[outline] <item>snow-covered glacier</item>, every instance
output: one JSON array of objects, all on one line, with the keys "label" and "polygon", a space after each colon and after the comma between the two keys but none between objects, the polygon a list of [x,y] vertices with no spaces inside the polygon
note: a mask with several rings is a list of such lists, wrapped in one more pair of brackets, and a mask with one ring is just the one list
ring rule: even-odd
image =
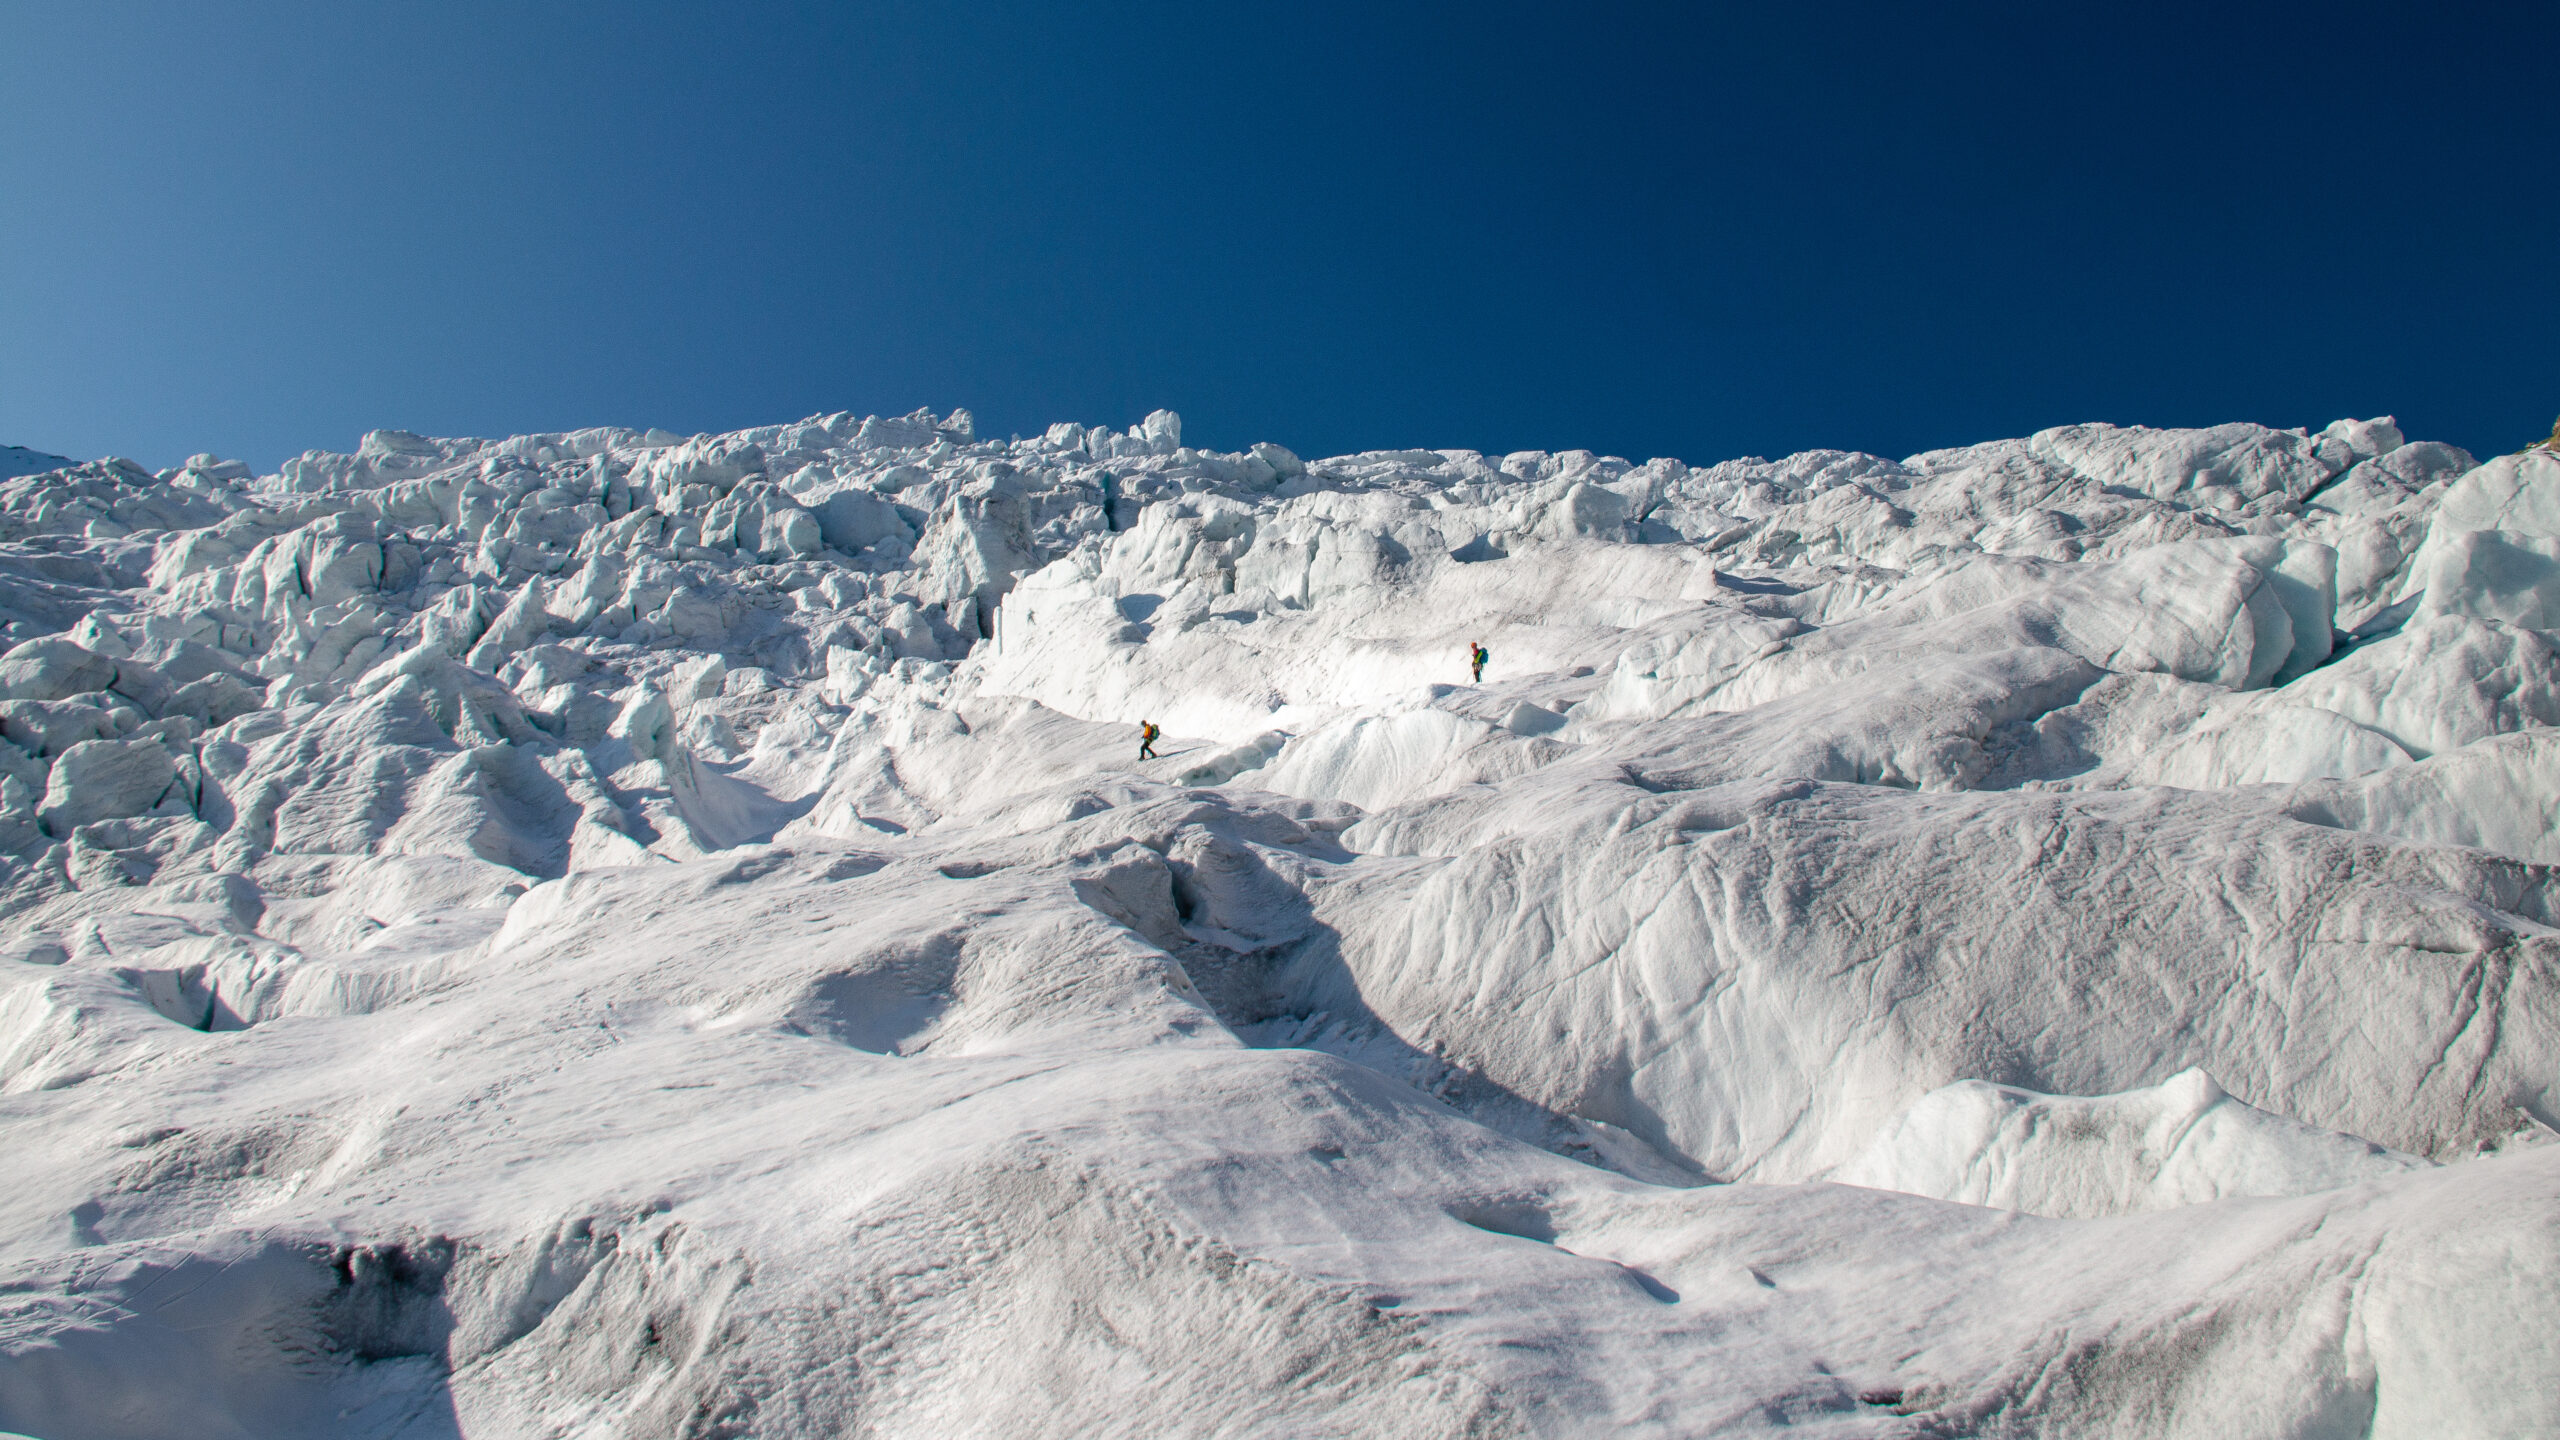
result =
[{"label": "snow-covered glacier", "polygon": [[691,437],[613,428],[487,441],[380,432],[263,475],[207,454],[163,473],[111,459],[0,479],[0,1430],[59,1440],[189,1437],[1240,1436],[2485,1437],[2560,1431],[2560,454],[2475,458],[2373,419],[2308,430],[2076,427],[1898,460],[1835,451],[1704,466],[1554,452],[1197,450],[1174,415],[999,441],[922,410]]}]

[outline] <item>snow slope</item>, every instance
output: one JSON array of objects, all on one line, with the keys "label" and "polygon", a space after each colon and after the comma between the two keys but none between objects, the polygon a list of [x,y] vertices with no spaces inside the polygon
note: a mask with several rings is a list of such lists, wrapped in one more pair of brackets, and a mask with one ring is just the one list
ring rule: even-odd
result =
[{"label": "snow slope", "polygon": [[40,473],[70,466],[74,463],[69,458],[15,446],[0,446],[0,480],[24,475]]},{"label": "snow slope", "polygon": [[1567,453],[1201,451],[1172,416],[1000,442],[923,411],[689,437],[612,428],[482,442],[383,432],[263,476],[207,455],[160,475],[111,459],[0,482],[0,1154],[0,1428],[43,1437],[1244,1435],[2509,1436],[2560,1432],[2560,728],[2560,457],[2473,458],[2372,419],[2305,431],[2078,427],[1897,461],[1832,451],[1703,467]]}]

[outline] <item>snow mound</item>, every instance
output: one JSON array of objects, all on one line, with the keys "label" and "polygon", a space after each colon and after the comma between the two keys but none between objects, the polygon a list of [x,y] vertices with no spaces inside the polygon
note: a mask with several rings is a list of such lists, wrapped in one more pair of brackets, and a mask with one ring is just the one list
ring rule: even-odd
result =
[{"label": "snow mound", "polygon": [[2056,1217],[2079,1218],[2167,1209],[2235,1196],[2281,1196],[2321,1192],[2425,1168],[2426,1162],[2347,1135],[2316,1129],[2234,1100],[2201,1070],[2189,1069],[2153,1087],[2093,1098],[2051,1096],[1969,1079],[1933,1092],[1901,1114],[1831,1178],[1843,1182]]},{"label": "snow mound", "polygon": [[2409,440],[2387,416],[2309,430],[2082,426],[1899,459],[1831,451],[1700,465],[1569,452],[1207,450],[1169,413],[1006,440],[925,410],[691,436],[613,427],[485,440],[380,431],[263,474],[208,454],[161,473],[115,458],[0,476],[0,1138],[0,1426],[61,1440],[189,1434],[362,1437],[825,1434],[2498,1436],[2560,1432],[2560,1145],[2560,463]]}]

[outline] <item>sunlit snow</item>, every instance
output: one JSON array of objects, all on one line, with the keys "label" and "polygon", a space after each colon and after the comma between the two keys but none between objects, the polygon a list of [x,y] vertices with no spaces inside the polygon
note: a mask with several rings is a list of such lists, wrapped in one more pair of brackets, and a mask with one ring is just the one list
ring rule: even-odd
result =
[{"label": "sunlit snow", "polygon": [[613,428],[481,442],[383,432],[263,476],[208,455],[161,474],[109,459],[0,482],[0,1428],[55,1440],[125,1437],[1150,1436],[2523,1436],[2560,1431],[2560,760],[2560,455],[2475,458],[2374,419],[2303,430],[2074,428],[1897,460],[1834,451],[1704,466],[1567,453],[1197,451],[1173,414],[1004,442],[926,411],[690,437]]}]

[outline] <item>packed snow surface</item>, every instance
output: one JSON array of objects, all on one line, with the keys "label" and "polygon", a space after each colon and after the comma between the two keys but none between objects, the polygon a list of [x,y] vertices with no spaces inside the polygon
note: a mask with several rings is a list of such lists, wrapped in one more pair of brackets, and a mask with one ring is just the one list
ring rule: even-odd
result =
[{"label": "packed snow surface", "polygon": [[482,442],[382,432],[262,476],[209,455],[160,474],[110,459],[0,481],[0,1427],[51,1440],[869,1435],[2458,1437],[2560,1434],[2560,679],[2560,457],[2475,458],[2373,419],[2304,430],[2078,427],[1898,460],[1834,451],[1696,467],[1569,453],[1199,451],[1173,415],[1000,442],[923,411],[692,437],[611,428]]}]

